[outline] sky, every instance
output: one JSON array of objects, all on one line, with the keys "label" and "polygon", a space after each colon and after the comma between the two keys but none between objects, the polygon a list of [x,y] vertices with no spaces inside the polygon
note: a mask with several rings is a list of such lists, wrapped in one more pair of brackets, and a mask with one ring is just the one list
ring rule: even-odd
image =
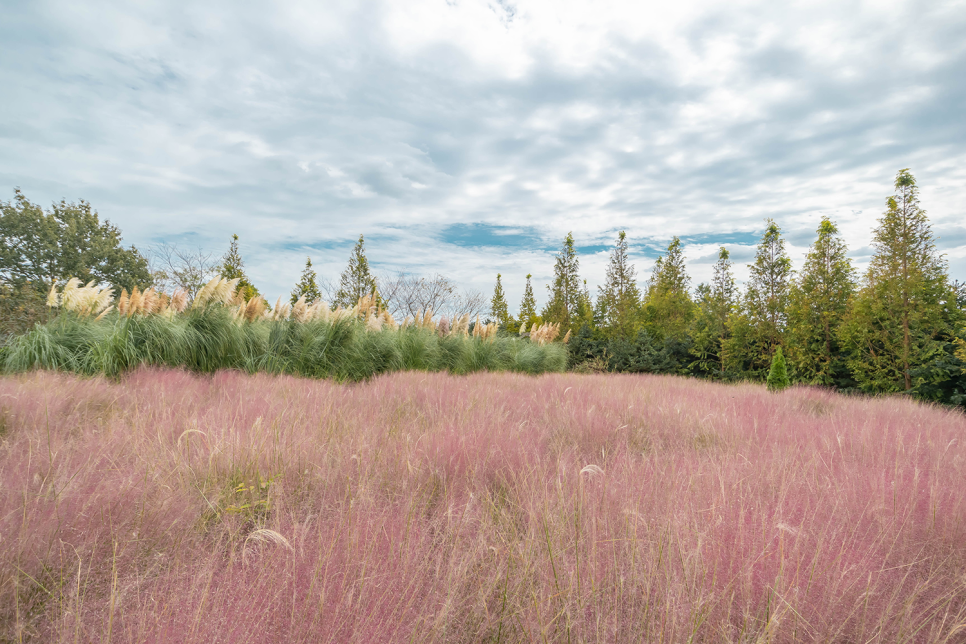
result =
[{"label": "sky", "polygon": [[780,224],[796,269],[800,266],[823,215],[837,221],[860,271],[870,259],[872,233],[898,170],[910,167],[953,278],[966,281],[966,2],[592,2],[485,0],[408,0],[404,2],[115,2],[34,0],[4,3],[0,34],[0,200],[9,201],[18,186],[33,203],[86,200],[145,254],[162,242],[222,255],[237,233],[250,278],[271,300],[292,290],[309,255],[322,278],[337,280],[360,233],[365,235],[367,255],[376,273],[444,274],[462,287],[490,294],[499,271],[513,311],[522,296],[526,274],[531,272],[539,304],[545,302],[555,254],[569,231],[575,236],[582,276],[593,292],[604,281],[608,252],[624,229],[641,283],[673,235],[681,237],[694,285],[709,279],[719,245],[729,247],[741,280],[768,217]]}]

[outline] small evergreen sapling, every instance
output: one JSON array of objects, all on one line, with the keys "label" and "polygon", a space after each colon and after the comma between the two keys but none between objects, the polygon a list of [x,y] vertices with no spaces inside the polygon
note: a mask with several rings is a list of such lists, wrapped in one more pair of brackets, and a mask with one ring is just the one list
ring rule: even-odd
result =
[{"label": "small evergreen sapling", "polygon": [[791,383],[788,375],[786,362],[780,345],[776,350],[772,360],[770,370],[767,379],[767,387],[769,391],[777,392],[789,387]]}]

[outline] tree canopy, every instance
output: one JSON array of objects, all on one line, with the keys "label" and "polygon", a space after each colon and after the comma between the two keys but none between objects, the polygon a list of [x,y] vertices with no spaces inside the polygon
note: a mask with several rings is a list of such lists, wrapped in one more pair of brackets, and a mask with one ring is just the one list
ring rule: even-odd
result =
[{"label": "tree canopy", "polygon": [[100,285],[131,289],[136,286],[142,288],[151,284],[147,261],[134,246],[123,248],[120,230],[105,219],[103,223],[87,201],[54,203],[48,211],[30,202],[18,188],[11,202],[0,202],[0,280],[18,288],[28,285],[41,290],[49,289],[51,285],[75,277],[86,283],[92,281]]}]

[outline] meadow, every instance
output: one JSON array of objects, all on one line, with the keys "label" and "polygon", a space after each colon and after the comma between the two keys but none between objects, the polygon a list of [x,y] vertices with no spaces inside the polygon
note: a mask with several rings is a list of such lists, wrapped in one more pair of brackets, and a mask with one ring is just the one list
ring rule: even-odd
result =
[{"label": "meadow", "polygon": [[774,395],[758,385],[727,385],[665,376],[399,372],[352,384],[228,370],[206,375],[176,369],[140,368],[115,379],[39,371],[0,378],[0,642],[963,642],[966,638],[966,421],[962,413],[899,398],[851,398],[816,389],[793,388]]}]

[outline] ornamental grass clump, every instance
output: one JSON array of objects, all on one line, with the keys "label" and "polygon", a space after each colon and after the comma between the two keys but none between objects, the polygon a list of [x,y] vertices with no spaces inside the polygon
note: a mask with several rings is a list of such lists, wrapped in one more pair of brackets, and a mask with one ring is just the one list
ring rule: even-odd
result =
[{"label": "ornamental grass clump", "polygon": [[8,374],[40,368],[116,377],[141,365],[180,367],[204,373],[230,369],[352,381],[367,379],[377,374],[402,370],[448,371],[461,374],[481,370],[536,372],[561,371],[566,367],[566,350],[545,333],[537,342],[497,337],[497,325],[478,322],[471,327],[468,314],[452,323],[435,321],[431,309],[399,324],[375,297],[362,297],[354,307],[331,309],[325,301],[308,304],[303,296],[293,304],[279,299],[271,309],[260,295],[247,299],[237,281],[218,277],[205,284],[189,305],[186,292],[178,290],[170,296],[152,289],[124,291],[112,306],[111,291],[71,279],[62,290],[52,289],[47,302],[64,310],[56,319],[8,342],[0,356],[0,368]]}]

